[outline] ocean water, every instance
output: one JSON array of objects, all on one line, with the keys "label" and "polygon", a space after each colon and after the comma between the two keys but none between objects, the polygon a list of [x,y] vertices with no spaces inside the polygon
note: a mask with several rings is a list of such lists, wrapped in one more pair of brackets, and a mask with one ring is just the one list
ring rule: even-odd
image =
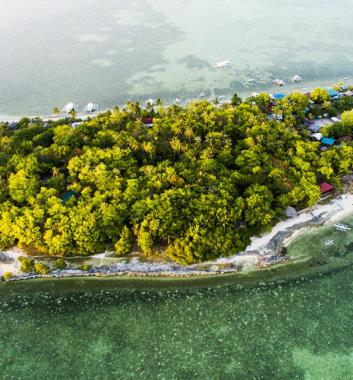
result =
[{"label": "ocean water", "polygon": [[[301,0],[229,0],[209,1],[195,0],[183,1],[161,0],[65,0],[57,1],[35,0],[3,0],[1,5],[0,26],[0,115],[20,115],[49,114],[54,106],[60,107],[72,100],[82,107],[89,101],[98,102],[102,108],[124,103],[127,99],[144,101],[159,96],[168,103],[179,97],[183,103],[203,92],[206,97],[227,96],[235,92],[246,95],[261,90],[276,91],[271,84],[271,79],[282,78],[288,83],[293,75],[298,74],[305,80],[300,84],[287,86],[285,92],[292,89],[303,90],[318,85],[329,85],[341,80],[353,83],[353,24],[351,20],[353,1]],[[214,70],[215,63],[229,59],[233,65],[229,70]]]},{"label": "ocean water", "polygon": [[[295,240],[289,248],[289,254],[298,259],[297,264],[290,268],[283,267],[258,274],[245,283],[228,276],[222,285],[210,279],[208,285],[195,282],[169,285],[164,281],[148,287],[148,281],[134,285],[133,281],[80,280],[31,282],[0,287],[0,371],[2,379],[181,379],[260,379],[351,380],[353,371],[353,251],[352,247],[353,233],[339,233],[331,227],[309,231]],[[313,260],[301,266],[300,261],[309,250]],[[324,241],[327,237],[336,241],[333,247],[324,247]],[[353,218],[346,222],[353,226]]]}]

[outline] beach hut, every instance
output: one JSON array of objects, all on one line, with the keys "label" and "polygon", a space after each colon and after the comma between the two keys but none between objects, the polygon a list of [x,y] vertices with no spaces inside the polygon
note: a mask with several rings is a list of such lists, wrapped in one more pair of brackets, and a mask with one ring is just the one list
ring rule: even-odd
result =
[{"label": "beach hut", "polygon": [[69,113],[73,111],[77,112],[78,110],[78,105],[74,104],[76,103],[71,102],[67,104],[62,108],[62,112],[65,113],[69,114]]},{"label": "beach hut", "polygon": [[295,208],[289,206],[289,207],[286,208],[285,213],[287,218],[294,218],[298,216],[297,212]]},{"label": "beach hut", "polygon": [[323,144],[329,146],[333,146],[335,143],[335,139],[331,138],[328,138],[326,137],[322,139],[321,142]]},{"label": "beach hut", "polygon": [[155,102],[154,100],[150,98],[151,99],[146,100],[145,102],[145,106],[148,107],[153,107],[155,103]]},{"label": "beach hut", "polygon": [[89,103],[85,106],[84,110],[86,113],[90,113],[97,112],[99,108],[98,105],[99,104],[95,104],[91,102]]},{"label": "beach hut", "polygon": [[327,194],[333,191],[334,189],[334,187],[330,184],[326,182],[322,182],[320,186],[320,191],[322,195]]}]

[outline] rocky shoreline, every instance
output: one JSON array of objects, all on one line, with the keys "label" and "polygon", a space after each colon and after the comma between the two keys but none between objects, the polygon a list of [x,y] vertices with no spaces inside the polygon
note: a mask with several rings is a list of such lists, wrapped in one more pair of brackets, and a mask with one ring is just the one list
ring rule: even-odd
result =
[{"label": "rocky shoreline", "polygon": [[[90,262],[91,266],[87,271],[80,270],[70,265],[67,269],[53,270],[47,275],[28,274],[19,272],[18,257],[25,254],[17,249],[0,253],[0,267],[13,268],[15,273],[8,281],[18,281],[41,278],[49,279],[54,278],[108,277],[149,278],[187,278],[244,273],[263,269],[276,265],[289,263],[290,259],[286,254],[285,248],[299,235],[309,228],[320,227],[328,223],[332,223],[349,215],[353,214],[353,194],[347,194],[333,200],[328,204],[315,206],[313,209],[304,211],[295,218],[277,224],[269,234],[255,238],[247,251],[228,258],[223,258],[210,262],[185,266],[167,262],[143,261],[136,257],[131,259],[114,259],[107,257],[103,254],[84,259]],[[42,262],[50,258],[36,257],[34,259]]]}]

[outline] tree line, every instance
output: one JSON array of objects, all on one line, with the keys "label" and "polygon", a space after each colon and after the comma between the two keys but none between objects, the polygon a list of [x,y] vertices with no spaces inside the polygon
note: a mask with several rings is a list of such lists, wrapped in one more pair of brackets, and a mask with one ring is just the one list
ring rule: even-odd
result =
[{"label": "tree line", "polygon": [[[320,198],[319,183],[325,179],[340,189],[340,176],[351,171],[353,162],[353,146],[349,143],[321,151],[319,142],[312,141],[304,123],[305,119],[328,113],[332,115],[351,109],[353,105],[349,100],[330,101],[326,91],[318,89],[312,93],[312,98],[295,92],[275,104],[266,93],[243,101],[235,95],[230,103],[220,105],[205,101],[196,101],[184,107],[178,105],[149,107],[145,110],[137,103],[128,102],[123,109],[117,108],[72,126],[76,115],[57,121],[24,118],[14,127],[7,123],[0,124],[0,247],[4,248],[16,245],[31,252],[65,257],[91,255],[108,249],[123,257],[136,249],[146,255],[165,256],[179,263],[189,264],[235,254],[245,249],[252,236],[268,230],[281,217],[288,206],[303,208],[314,205]],[[324,129],[323,134],[334,136],[353,134],[353,113],[349,111],[342,116],[342,122]],[[148,127],[143,123],[146,117],[153,118],[153,127]],[[269,119],[269,112],[277,117]]]}]

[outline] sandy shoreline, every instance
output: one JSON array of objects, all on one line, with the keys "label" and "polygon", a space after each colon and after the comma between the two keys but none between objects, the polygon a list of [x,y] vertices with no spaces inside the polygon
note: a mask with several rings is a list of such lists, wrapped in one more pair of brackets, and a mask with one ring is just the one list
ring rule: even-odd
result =
[{"label": "sandy shoreline", "polygon": [[[86,259],[94,260],[98,263],[89,273],[74,269],[69,269],[51,272],[48,276],[42,276],[47,278],[70,277],[105,276],[156,277],[168,277],[172,278],[183,277],[194,277],[235,273],[241,271],[248,271],[282,262],[287,259],[279,254],[283,247],[289,245],[293,240],[307,229],[316,226],[335,223],[353,214],[353,194],[346,194],[333,199],[329,203],[321,205],[317,204],[313,208],[301,211],[297,217],[277,223],[270,232],[262,236],[252,238],[251,244],[247,247],[246,251],[227,258],[221,258],[214,261],[186,266],[165,262],[143,262],[137,258],[117,261],[109,265],[103,261],[108,260],[103,253]],[[14,280],[20,280],[41,277],[20,273],[18,257],[25,254],[15,247],[14,249],[3,252],[10,260],[6,262],[0,262],[0,277],[6,272],[11,272]]]}]

